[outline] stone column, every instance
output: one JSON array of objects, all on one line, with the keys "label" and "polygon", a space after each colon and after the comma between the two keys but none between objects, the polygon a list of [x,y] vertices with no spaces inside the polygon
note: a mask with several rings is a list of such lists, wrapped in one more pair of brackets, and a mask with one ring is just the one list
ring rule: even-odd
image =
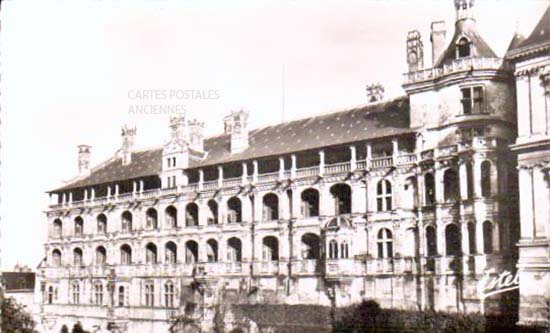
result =
[{"label": "stone column", "polygon": [[[281,190],[283,191],[279,191],[279,219],[285,220],[289,220],[291,212],[290,211],[290,201],[287,193],[286,190]],[[295,194],[296,193],[292,193],[293,198]]]},{"label": "stone column", "polygon": [[533,187],[532,170],[526,166],[521,165],[518,167],[519,171],[519,191],[521,195],[520,198],[520,211],[521,233],[521,238],[526,238],[531,239],[535,237],[534,213],[533,208],[534,207],[533,200]]},{"label": "stone column", "polygon": [[248,173],[247,164],[248,163],[244,162],[242,164],[242,182],[241,180],[242,185],[246,185],[248,182]]},{"label": "stone column", "polygon": [[323,150],[320,150],[319,153],[319,161],[320,159],[319,166],[319,175],[322,176],[324,175],[325,161],[325,154]]},{"label": "stone column", "polygon": [[252,181],[255,185],[258,181],[258,162],[259,161],[255,160],[251,163],[253,163],[253,174]]},{"label": "stone column", "polygon": [[476,244],[477,254],[485,254],[484,242],[483,223],[484,221],[477,220],[476,223]]},{"label": "stone column", "polygon": [[434,170],[435,192],[435,199],[436,203],[440,203],[444,202],[444,174],[443,170],[440,165],[437,161]]},{"label": "stone column", "polygon": [[473,185],[474,189],[473,193],[475,198],[479,198],[482,196],[481,185],[481,165],[482,161],[476,156],[474,156],[472,167],[473,169]]},{"label": "stone column", "polygon": [[297,155],[293,154],[291,156],[291,179],[295,179],[296,178],[297,160],[296,156]]},{"label": "stone column", "polygon": [[242,221],[245,222],[251,223],[254,221],[251,200],[249,196],[247,195],[242,195],[238,197],[241,201],[241,207]]},{"label": "stone column", "polygon": [[283,157],[279,157],[279,169],[278,174],[279,180],[283,180],[285,175],[285,166],[284,159]]},{"label": "stone column", "polygon": [[367,143],[366,146],[366,166],[367,170],[370,170],[372,158],[372,145],[369,143]]},{"label": "stone column", "polygon": [[203,169],[200,169],[198,170],[199,174],[199,179],[198,186],[198,190],[201,191],[203,190],[204,182],[204,173]]},{"label": "stone column", "polygon": [[321,184],[319,187],[319,204],[320,216],[330,216],[334,215],[335,211],[335,206],[334,201],[330,192],[329,187],[327,184]]},{"label": "stone column", "polygon": [[533,199],[534,205],[533,207],[534,215],[535,237],[543,238],[548,237],[546,228],[550,214],[548,206],[550,202],[548,182],[545,178],[542,164],[536,164],[532,170],[533,184]]},{"label": "stone column", "polygon": [[462,254],[466,254],[470,253],[469,244],[469,236],[468,232],[467,223],[466,221],[460,221],[461,231],[461,242]]},{"label": "stone column", "polygon": [[224,177],[223,172],[223,168],[222,166],[218,166],[218,186],[220,189],[223,185],[223,179]]},{"label": "stone column", "polygon": [[292,205],[291,218],[298,219],[296,218],[301,218],[301,188],[294,186],[292,189],[293,196],[292,197]]},{"label": "stone column", "polygon": [[459,172],[460,190],[460,194],[461,200],[465,200],[468,199],[468,190],[467,167],[467,161],[465,160],[461,160],[459,166]]},{"label": "stone column", "polygon": [[357,168],[356,150],[356,147],[353,145],[351,145],[350,148],[350,152],[351,156],[350,161],[350,167],[351,171],[355,171]]}]

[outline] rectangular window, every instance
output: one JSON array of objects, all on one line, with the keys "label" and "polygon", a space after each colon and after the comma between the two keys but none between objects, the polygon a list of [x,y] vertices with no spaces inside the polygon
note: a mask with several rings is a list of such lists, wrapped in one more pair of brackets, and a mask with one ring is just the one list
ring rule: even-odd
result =
[{"label": "rectangular window", "polygon": [[484,94],[483,87],[469,87],[461,89],[462,94],[462,98],[461,100],[463,108],[463,115],[477,114],[481,114],[485,113],[484,102]]}]

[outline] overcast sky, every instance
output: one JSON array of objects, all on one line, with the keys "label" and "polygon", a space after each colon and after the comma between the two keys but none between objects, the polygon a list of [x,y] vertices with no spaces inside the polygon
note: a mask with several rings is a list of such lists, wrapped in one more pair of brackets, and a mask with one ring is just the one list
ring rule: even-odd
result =
[{"label": "overcast sky", "polygon": [[[231,110],[243,108],[250,111],[251,128],[280,122],[283,117],[283,65],[284,69],[285,120],[294,119],[365,103],[365,84],[380,82],[385,85],[387,97],[402,95],[402,73],[406,71],[405,39],[408,30],[419,29],[423,38],[427,65],[431,64],[429,34],[430,21],[446,20],[449,38],[454,26],[455,12],[452,0],[376,1],[296,1],[285,0],[263,1],[161,1],[42,1],[2,1],[0,42],[1,54],[1,186],[2,270],[11,269],[17,262],[36,267],[43,256],[43,243],[46,238],[46,220],[43,212],[48,204],[47,190],[74,176],[77,170],[76,145],[85,143],[92,146],[92,164],[96,164],[112,155],[120,146],[120,127],[126,123],[137,126],[137,147],[160,146],[168,136],[168,116],[134,112],[138,107],[150,106],[186,109],[189,117],[205,121],[207,134],[222,132],[222,117]],[[486,1],[478,0],[476,6],[478,27],[482,35],[499,56],[503,55],[518,24],[522,33],[529,34],[548,4],[548,0]],[[143,91],[162,89],[168,91],[191,90],[200,92],[201,96],[144,98]]]}]

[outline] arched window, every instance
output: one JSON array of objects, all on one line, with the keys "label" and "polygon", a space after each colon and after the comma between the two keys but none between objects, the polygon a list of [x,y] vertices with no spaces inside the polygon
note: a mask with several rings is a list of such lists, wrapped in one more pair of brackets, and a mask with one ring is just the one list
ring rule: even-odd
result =
[{"label": "arched window", "polygon": [[387,211],[392,210],[392,188],[391,184],[387,179],[383,179],[378,182],[377,187],[377,211]]},{"label": "arched window", "polygon": [[340,245],[340,257],[344,259],[350,258],[349,257],[349,247],[347,242],[345,241],[343,241]]},{"label": "arched window", "polygon": [[470,199],[474,198],[474,192],[473,169],[472,162],[467,162],[466,165],[467,189],[467,193],[468,199]]},{"label": "arched window", "polygon": [[315,189],[305,189],[301,194],[301,214],[303,218],[315,217],[319,216],[319,192]]},{"label": "arched window", "polygon": [[148,243],[146,247],[146,263],[149,264],[157,264],[158,260],[157,252],[157,248],[155,244],[151,243]]},{"label": "arched window", "polygon": [[268,237],[264,237],[262,242],[263,244],[263,250],[262,252],[264,261],[278,261],[279,259],[279,247],[278,240],[276,237],[272,236],[266,236]]},{"label": "arched window", "polygon": [[107,219],[106,215],[102,214],[99,214],[97,217],[96,222],[97,220],[97,233],[102,234],[106,233],[107,231]]},{"label": "arched window", "polygon": [[332,259],[337,259],[338,257],[338,244],[336,240],[332,239],[329,243],[329,258]]},{"label": "arched window", "polygon": [[209,200],[207,204],[209,209],[208,210],[207,224],[209,225],[213,225],[218,224],[218,204],[215,200],[211,199],[212,200]]},{"label": "arched window", "polygon": [[103,286],[100,282],[96,282],[94,285],[94,304],[97,305],[102,305],[103,303]]},{"label": "arched window", "polygon": [[54,296],[54,288],[51,286],[48,287],[47,296],[47,303],[49,304],[53,304]]},{"label": "arched window", "polygon": [[198,243],[192,240],[188,240],[185,245],[186,251],[186,263],[189,264],[193,264],[197,262],[198,260]]},{"label": "arched window", "polygon": [[493,253],[493,226],[491,222],[486,220],[483,224],[483,230],[484,248],[484,252],[485,254],[489,254]]},{"label": "arched window", "polygon": [[74,235],[77,236],[82,236],[83,234],[84,222],[82,218],[82,217],[79,216],[74,219]]},{"label": "arched window", "polygon": [[169,281],[165,283],[164,288],[165,306],[170,308],[174,307],[174,284],[170,281]]},{"label": "arched window", "polygon": [[238,223],[242,222],[242,215],[241,200],[236,197],[232,197],[228,200],[227,205],[227,222],[230,223]]},{"label": "arched window", "polygon": [[207,260],[209,262],[217,262],[218,260],[218,245],[217,241],[213,239],[209,239],[206,244],[206,248]]},{"label": "arched window", "polygon": [[62,221],[59,219],[55,219],[53,223],[53,236],[58,238],[61,237],[62,237]]},{"label": "arched window", "polygon": [[73,304],[80,304],[80,286],[78,281],[73,281],[71,284],[72,303]]},{"label": "arched window", "polygon": [[458,199],[460,195],[459,188],[459,181],[458,176],[455,170],[451,169],[447,169],[444,173],[444,195],[445,201],[450,201]]},{"label": "arched window", "polygon": [[73,262],[74,266],[78,267],[83,266],[83,253],[82,249],[78,248],[75,248],[73,251]]},{"label": "arched window", "polygon": [[154,286],[153,282],[149,281],[145,283],[145,305],[149,307],[153,307],[154,305]]},{"label": "arched window", "polygon": [[351,187],[346,184],[335,184],[330,188],[330,192],[333,196],[335,207],[335,215],[347,214],[351,214]]},{"label": "arched window", "polygon": [[173,206],[168,206],[165,210],[165,218],[166,224],[165,224],[167,229],[172,229],[177,228],[178,224],[177,217],[177,209]]},{"label": "arched window", "polygon": [[227,257],[228,261],[233,262],[241,262],[242,258],[242,245],[241,240],[235,237],[231,237],[233,238],[228,239],[227,246]]},{"label": "arched window", "polygon": [[60,267],[62,258],[61,251],[57,249],[54,249],[52,252],[52,265],[55,267]]},{"label": "arched window", "polygon": [[279,201],[278,196],[272,193],[269,193],[263,196],[263,220],[265,221],[269,221],[278,220],[279,216]]},{"label": "arched window", "polygon": [[477,253],[476,248],[476,227],[475,223],[471,222],[470,221],[467,225],[468,234],[469,254],[473,255]]},{"label": "arched window", "polygon": [[106,249],[102,246],[98,246],[96,249],[96,265],[101,266],[106,264]]},{"label": "arched window", "polygon": [[301,237],[302,249],[302,258],[306,260],[316,259],[320,259],[320,239],[318,235],[310,233],[306,233]]},{"label": "arched window", "polygon": [[490,198],[491,196],[491,162],[487,161],[483,161],[481,165],[481,191],[482,197],[486,198]]},{"label": "arched window", "polygon": [[425,199],[426,205],[433,205],[435,202],[435,182],[434,177],[432,173],[426,173],[424,177],[425,193]]},{"label": "arched window", "polygon": [[460,255],[461,251],[461,237],[459,227],[455,224],[450,224],[445,228],[446,256],[455,256]]},{"label": "arched window", "polygon": [[121,307],[125,306],[126,292],[125,287],[123,286],[119,286],[118,291],[118,306]]},{"label": "arched window", "polygon": [[437,236],[435,228],[431,226],[427,226],[425,230],[426,232],[426,246],[427,256],[436,256],[437,254]]},{"label": "arched window", "polygon": [[460,38],[457,44],[457,58],[468,57],[471,55],[470,43],[467,38],[463,37],[461,38]]},{"label": "arched window", "polygon": [[131,247],[127,244],[125,244],[120,247],[120,261],[122,265],[131,265],[132,263],[132,251]]},{"label": "arched window", "polygon": [[122,231],[124,232],[128,232],[132,231],[132,214],[128,211],[124,211],[121,216],[122,224]]},{"label": "arched window", "polygon": [[149,208],[146,213],[146,227],[149,229],[158,229],[158,215],[157,210],[153,208]]},{"label": "arched window", "polygon": [[378,233],[377,246],[378,244],[378,257],[381,258],[392,258],[393,256],[393,245],[392,232],[388,229],[386,228],[382,228]]},{"label": "arched window", "polygon": [[177,262],[177,247],[175,243],[170,241],[166,243],[165,248],[165,262],[169,264],[176,264]]}]

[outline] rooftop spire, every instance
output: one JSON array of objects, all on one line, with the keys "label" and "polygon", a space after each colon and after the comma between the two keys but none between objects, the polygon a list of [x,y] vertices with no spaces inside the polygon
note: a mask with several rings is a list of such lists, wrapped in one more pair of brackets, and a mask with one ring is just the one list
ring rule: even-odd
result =
[{"label": "rooftop spire", "polygon": [[457,22],[461,20],[468,19],[474,19],[473,6],[474,8],[474,0],[454,0],[455,6],[457,13]]}]

